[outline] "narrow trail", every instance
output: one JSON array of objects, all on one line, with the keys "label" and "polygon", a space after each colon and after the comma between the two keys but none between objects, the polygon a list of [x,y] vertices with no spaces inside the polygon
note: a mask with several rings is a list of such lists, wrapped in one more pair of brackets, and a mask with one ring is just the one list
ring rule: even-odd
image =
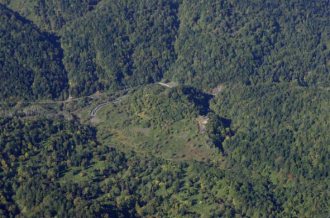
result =
[{"label": "narrow trail", "polygon": [[173,88],[177,86],[178,86],[178,84],[174,82],[165,83],[161,82],[158,82],[157,84],[167,88]]},{"label": "narrow trail", "polygon": [[164,87],[171,88],[173,88],[168,84],[160,82],[158,82],[158,84]]}]

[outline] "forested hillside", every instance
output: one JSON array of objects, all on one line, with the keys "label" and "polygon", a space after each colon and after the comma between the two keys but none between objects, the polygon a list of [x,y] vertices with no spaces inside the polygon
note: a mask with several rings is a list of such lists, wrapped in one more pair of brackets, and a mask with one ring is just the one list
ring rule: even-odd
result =
[{"label": "forested hillside", "polygon": [[233,138],[224,144],[224,148],[236,163],[249,169],[264,168],[269,168],[279,173],[293,176],[296,179],[300,178],[309,179],[326,179],[329,175],[329,170],[327,160],[329,160],[330,149],[329,145],[330,139],[328,132],[330,116],[330,95],[329,90],[319,89],[310,89],[300,88],[286,84],[279,85],[247,87],[237,85],[230,88],[219,95],[212,103],[211,108],[221,115],[232,119],[233,128],[238,130]]},{"label": "forested hillside", "polygon": [[330,2],[326,0],[156,0],[121,0],[0,0],[0,217],[250,217],[329,217],[330,181]]},{"label": "forested hillside", "polygon": [[243,81],[247,84],[265,82],[297,81],[301,85],[329,84],[329,59],[330,55],[329,40],[330,29],[329,20],[330,7],[328,0],[314,1],[303,1],[299,0],[281,1],[268,0],[264,1],[184,1],[180,5],[179,16],[180,26],[175,44],[175,51],[177,55],[176,62],[167,73],[167,77],[182,82],[204,87],[214,87],[221,82]]},{"label": "forested hillside", "polygon": [[95,138],[95,129],[87,126],[83,126],[76,122],[68,122],[61,120],[42,119],[33,121],[21,121],[18,117],[8,119],[1,119],[0,123],[2,127],[0,134],[1,143],[0,194],[0,215],[8,217],[19,215],[25,217],[79,217],[83,216],[90,217],[109,215],[116,217],[129,217],[153,215],[170,217],[187,215],[196,216],[202,214],[212,216],[227,215],[250,215],[255,200],[262,202],[258,208],[261,214],[277,214],[279,209],[274,206],[268,197],[272,196],[272,190],[254,190],[247,195],[261,196],[253,200],[248,197],[242,187],[250,184],[234,179],[226,178],[225,174],[212,166],[195,163],[189,163],[177,164],[155,158],[146,157],[142,160],[135,153],[124,154],[106,146],[100,145]]},{"label": "forested hillside", "polygon": [[215,87],[221,82],[243,82],[247,84],[257,84],[266,82],[277,83],[284,81],[295,82],[301,86],[329,86],[329,59],[330,55],[329,42],[330,29],[328,20],[330,8],[328,1],[303,1],[299,0],[285,1],[253,1],[249,2],[237,1],[170,1],[166,0],[152,1],[134,1],[114,2],[109,0],[97,1],[27,1],[22,2],[2,0],[2,2],[34,22],[43,30],[54,31],[61,39],[56,49],[64,48],[64,56],[61,57],[67,71],[72,95],[79,96],[91,94],[98,90],[112,90],[155,82],[164,78],[206,89]]},{"label": "forested hillside", "polygon": [[93,10],[94,8],[100,0],[73,0],[69,1],[65,0],[33,0],[35,1],[27,0],[0,0],[0,3],[6,4],[9,7],[18,12],[23,16],[32,21],[41,29],[51,31],[58,31],[67,23],[86,14],[89,11]]},{"label": "forested hillside", "polygon": [[30,22],[24,18],[0,4],[0,64],[0,96],[1,100],[14,101],[22,99],[57,98],[64,96],[68,86],[68,81],[66,72],[62,63],[62,52],[55,37],[40,31]]},{"label": "forested hillside", "polygon": [[[272,1],[260,1],[249,3],[238,1],[203,2],[199,1],[193,2],[189,1],[175,2],[171,1],[135,2],[115,3],[106,0],[100,8],[84,18],[78,20],[63,33],[63,44],[66,56],[65,61],[75,87],[80,85],[85,88],[92,87],[88,92],[114,85],[113,84],[133,86],[137,84],[153,82],[162,78],[165,72],[167,78],[181,82],[196,85],[202,88],[214,88],[219,82],[236,81],[242,81],[248,84],[266,82],[297,81],[301,86],[322,84],[326,86],[329,79],[329,37],[330,31],[328,19],[330,7],[327,1],[284,1],[276,3]],[[82,72],[86,72],[87,79],[82,78]]]},{"label": "forested hillside", "polygon": [[108,88],[117,89],[124,86],[135,86],[160,80],[165,72],[176,58],[173,45],[178,27],[179,23],[176,16],[178,8],[178,2],[166,0],[156,1],[132,1],[116,2],[105,0],[97,9],[80,19],[65,27],[63,31],[62,41],[64,50],[64,62],[69,74],[71,89],[73,95],[81,95],[93,93],[97,90],[110,89]]}]

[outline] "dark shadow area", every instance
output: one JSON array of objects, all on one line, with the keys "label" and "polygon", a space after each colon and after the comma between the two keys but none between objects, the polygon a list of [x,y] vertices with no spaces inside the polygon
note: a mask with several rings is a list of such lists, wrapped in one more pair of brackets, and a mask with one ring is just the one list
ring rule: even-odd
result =
[{"label": "dark shadow area", "polygon": [[224,149],[223,147],[223,143],[227,138],[233,136],[235,132],[231,129],[231,125],[232,121],[231,120],[227,118],[221,117],[212,112],[208,114],[209,120],[207,126],[207,133],[215,146],[219,149],[223,156],[226,156],[227,154]]},{"label": "dark shadow area", "polygon": [[193,103],[194,103],[198,110],[200,115],[204,116],[208,114],[210,111],[210,107],[209,109],[210,104],[210,100],[215,96],[205,93],[198,89],[193,87],[188,86],[182,88],[182,92],[187,96],[189,101]]}]

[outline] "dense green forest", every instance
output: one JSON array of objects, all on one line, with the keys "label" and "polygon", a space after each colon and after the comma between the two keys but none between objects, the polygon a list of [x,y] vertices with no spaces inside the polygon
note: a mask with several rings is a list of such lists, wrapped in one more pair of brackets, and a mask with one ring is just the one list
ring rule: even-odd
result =
[{"label": "dense green forest", "polygon": [[40,32],[33,24],[24,18],[0,4],[0,26],[1,30],[0,39],[0,74],[1,78],[0,85],[0,96],[1,100],[13,101],[23,99],[52,98],[58,98],[64,95],[68,87],[68,81],[66,72],[62,63],[62,58],[63,54],[55,37],[45,33]]},{"label": "dense green forest", "polygon": [[[107,146],[99,144],[96,139],[96,132],[94,128],[82,125],[75,121],[41,119],[37,120],[23,120],[18,117],[1,119],[1,169],[0,173],[1,187],[0,210],[3,216],[9,217],[19,214],[25,217],[50,217],[59,216],[63,217],[98,216],[108,215],[116,217],[130,217],[151,215],[160,216],[197,216],[202,214],[215,217],[223,215],[228,217],[265,216],[286,216],[294,214],[310,217],[316,214],[322,215],[322,208],[327,206],[326,194],[319,194],[328,187],[313,184],[310,189],[305,189],[306,183],[296,185],[290,184],[286,187],[278,185],[265,175],[255,178],[247,178],[238,174],[237,169],[220,170],[211,164],[194,162],[178,163],[173,163],[150,156],[141,157],[133,152],[125,154]],[[300,199],[289,194],[298,192],[304,203],[297,205],[290,204]],[[315,207],[308,212],[303,206]]]},{"label": "dense green forest", "polygon": [[[103,6],[81,19],[77,19],[74,23],[64,30],[63,37],[63,45],[65,52],[65,61],[73,87],[81,85],[84,89],[91,87],[88,93],[101,89],[114,86],[132,86],[143,83],[150,83],[163,77],[183,83],[187,83],[203,88],[212,88],[221,82],[234,81],[242,81],[248,84],[268,81],[272,82],[291,81],[296,81],[302,86],[323,84],[329,82],[329,39],[330,29],[328,23],[328,12],[330,8],[326,1],[296,1],[277,3],[270,1],[264,1],[248,4],[240,1],[226,2],[216,2],[212,1],[200,2],[183,1],[179,3],[174,1],[155,1],[151,4],[144,1],[137,3],[132,1],[121,4],[105,1]],[[86,81],[78,81],[83,78],[81,72],[86,72]],[[77,87],[80,94],[84,91]]]},{"label": "dense green forest", "polygon": [[329,85],[329,57],[330,53],[329,42],[330,27],[329,22],[329,1],[304,1],[300,0],[280,1],[267,0],[263,1],[188,1],[182,1],[179,12],[180,26],[175,43],[175,49],[177,56],[176,63],[172,65],[166,77],[201,87],[214,87],[220,82],[242,81],[248,84],[269,81],[277,83],[283,81],[297,81],[301,86],[322,84]]},{"label": "dense green forest", "polygon": [[211,108],[215,110],[217,114],[231,118],[233,123],[231,127],[238,130],[232,140],[226,141],[224,149],[242,166],[253,169],[258,167],[265,168],[269,168],[279,173],[290,174],[295,178],[300,177],[306,179],[326,179],[329,175],[329,169],[327,161],[329,159],[330,147],[324,145],[329,145],[330,139],[328,132],[330,116],[330,94],[328,90],[318,89],[309,89],[293,86],[286,84],[281,85],[261,86],[249,87],[239,86],[234,86],[223,92],[213,102]]},{"label": "dense green forest", "polygon": [[51,32],[60,30],[65,24],[73,20],[82,16],[93,9],[97,4],[100,0],[73,0],[69,1],[65,0],[38,0],[34,1],[24,0],[0,0],[0,2],[7,5],[14,10],[18,12],[23,16],[34,22],[40,29],[45,30],[51,31]]},{"label": "dense green forest", "polygon": [[106,0],[95,10],[82,18],[77,20],[63,29],[62,40],[64,51],[64,62],[69,74],[71,89],[73,95],[79,95],[92,93],[98,90],[128,86],[134,86],[149,83],[160,80],[165,72],[174,61],[176,57],[173,44],[178,26],[178,21],[176,16],[178,8],[178,4],[174,1],[165,0],[157,1],[127,1],[114,3]]},{"label": "dense green forest", "polygon": [[[1,119],[1,155],[1,203],[2,215],[11,216],[20,213],[24,216],[43,217],[62,216],[99,216],[105,214],[121,217],[151,215],[165,216],[190,214],[195,215],[205,212],[215,215],[222,214],[245,214],[249,204],[253,204],[248,198],[236,196],[239,191],[240,182],[226,179],[223,172],[217,170],[213,167],[196,163],[186,164],[175,164],[160,160],[147,157],[142,161],[133,153],[125,155],[107,146],[102,146],[95,140],[95,129],[87,126],[82,126],[76,122],[56,121],[45,119],[30,121],[23,121],[18,118]],[[276,210],[268,200],[264,198],[265,202],[260,207],[269,207],[268,210],[275,214]],[[202,208],[203,204],[208,206],[203,211],[195,210],[190,207],[197,204]],[[214,186],[219,187],[212,192]],[[193,198],[192,203],[188,198]],[[229,195],[225,195],[229,192],[233,192]]]},{"label": "dense green forest", "polygon": [[[215,88],[219,83],[236,81],[248,84],[291,82],[296,82],[301,86],[329,86],[329,39],[330,29],[328,20],[330,7],[327,0],[315,1],[294,0],[290,1],[209,1],[170,1],[166,0],[148,1],[133,1],[115,2],[108,0],[98,1],[86,0],[72,1],[26,1],[22,2],[3,0],[1,1],[9,7],[37,24],[39,29],[54,32],[60,39],[60,44],[54,44],[56,50],[64,49],[64,55],[59,57],[64,64],[70,84],[70,89],[73,96],[89,95],[98,90],[113,90],[155,82],[164,78],[206,89]],[[9,24],[8,29],[15,27]],[[37,52],[38,48],[30,48]],[[7,50],[12,52],[13,48]]]},{"label": "dense green forest", "polygon": [[328,0],[248,0],[188,0],[119,1],[101,0],[0,0],[0,217],[307,217],[329,217],[330,185],[330,4]]}]

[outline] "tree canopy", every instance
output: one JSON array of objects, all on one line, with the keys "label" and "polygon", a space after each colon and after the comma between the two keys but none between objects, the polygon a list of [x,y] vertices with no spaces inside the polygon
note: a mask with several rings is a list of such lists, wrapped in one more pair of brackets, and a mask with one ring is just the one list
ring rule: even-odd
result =
[{"label": "tree canopy", "polygon": [[62,58],[63,54],[56,37],[42,32],[27,20],[4,6],[0,4],[0,27],[1,31],[0,38],[0,74],[1,78],[0,85],[0,98],[3,100],[10,100],[31,99],[50,98],[52,99],[64,96],[68,87],[68,81],[67,74],[62,63]]},{"label": "tree canopy", "polygon": [[211,0],[120,0],[0,0],[0,217],[316,217],[328,217],[330,192],[330,137],[329,133],[330,111],[330,0]]}]

